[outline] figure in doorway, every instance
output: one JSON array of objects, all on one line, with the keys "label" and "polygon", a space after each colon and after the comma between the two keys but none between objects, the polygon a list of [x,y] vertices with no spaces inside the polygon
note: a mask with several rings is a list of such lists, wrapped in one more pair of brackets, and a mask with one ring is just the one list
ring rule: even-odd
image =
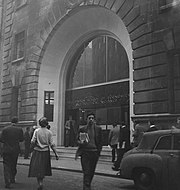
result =
[{"label": "figure in doorway", "polygon": [[71,146],[73,147],[76,146],[76,142],[77,130],[75,119],[74,121],[71,115],[70,115],[68,120],[66,121],[65,126],[65,134],[66,136],[65,141],[65,145],[66,147]]}]

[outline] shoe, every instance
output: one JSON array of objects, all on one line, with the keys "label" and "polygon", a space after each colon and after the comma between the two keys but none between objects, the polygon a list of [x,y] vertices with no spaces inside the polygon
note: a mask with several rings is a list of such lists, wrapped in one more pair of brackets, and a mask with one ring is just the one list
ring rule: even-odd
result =
[{"label": "shoe", "polygon": [[119,169],[115,167],[112,167],[112,170],[117,171],[119,171]]},{"label": "shoe", "polygon": [[5,187],[6,189],[10,189],[10,184],[6,184]]}]

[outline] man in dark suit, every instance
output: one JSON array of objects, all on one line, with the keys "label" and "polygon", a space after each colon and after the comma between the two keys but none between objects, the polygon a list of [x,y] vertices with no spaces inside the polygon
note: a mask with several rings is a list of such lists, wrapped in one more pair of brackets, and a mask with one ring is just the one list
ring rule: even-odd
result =
[{"label": "man in dark suit", "polygon": [[97,163],[102,149],[101,131],[101,127],[97,126],[95,123],[95,115],[92,113],[91,113],[87,115],[87,125],[79,129],[78,134],[78,143],[79,147],[77,151],[76,156],[81,156],[81,163],[83,174],[83,190],[91,190],[91,183],[95,172],[96,166]]},{"label": "man in dark suit", "polygon": [[131,146],[130,145],[130,131],[128,127],[123,121],[120,127],[119,140],[119,146],[117,152],[118,153],[116,162],[114,163],[114,167],[112,167],[113,170],[118,171],[120,166],[121,161],[125,152],[128,152],[126,151],[130,150]]},{"label": "man in dark suit", "polygon": [[14,117],[11,121],[11,125],[7,126],[3,128],[0,141],[3,143],[3,151],[2,149],[3,155],[3,160],[4,172],[5,188],[10,188],[10,184],[13,183],[15,183],[15,177],[17,172],[17,168],[16,170],[18,156],[20,152],[20,149],[19,142],[21,142],[24,140],[23,137],[23,130],[15,125],[18,123],[18,118]]}]

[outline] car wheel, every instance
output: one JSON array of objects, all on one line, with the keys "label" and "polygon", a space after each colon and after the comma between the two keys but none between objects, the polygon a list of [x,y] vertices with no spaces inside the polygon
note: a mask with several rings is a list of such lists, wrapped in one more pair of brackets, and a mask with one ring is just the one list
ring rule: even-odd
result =
[{"label": "car wheel", "polygon": [[138,190],[155,190],[156,186],[157,188],[156,183],[156,178],[154,172],[149,169],[141,169],[137,170],[134,174],[134,182],[137,189]]}]

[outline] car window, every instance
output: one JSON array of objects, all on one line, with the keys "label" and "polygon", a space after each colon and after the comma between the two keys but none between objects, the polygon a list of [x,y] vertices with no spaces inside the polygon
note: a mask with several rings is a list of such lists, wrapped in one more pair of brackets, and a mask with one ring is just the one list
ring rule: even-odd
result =
[{"label": "car window", "polygon": [[180,150],[180,136],[175,135],[174,138],[174,144],[173,149],[176,150]]},{"label": "car window", "polygon": [[164,137],[160,137],[157,144],[155,148],[155,150],[170,150],[171,148],[171,136],[162,136]]},{"label": "car window", "polygon": [[155,135],[150,134],[152,133],[145,133],[142,138],[142,139],[139,144],[137,148],[137,149],[146,150],[152,150],[154,147],[156,140],[157,142],[158,137]]}]

